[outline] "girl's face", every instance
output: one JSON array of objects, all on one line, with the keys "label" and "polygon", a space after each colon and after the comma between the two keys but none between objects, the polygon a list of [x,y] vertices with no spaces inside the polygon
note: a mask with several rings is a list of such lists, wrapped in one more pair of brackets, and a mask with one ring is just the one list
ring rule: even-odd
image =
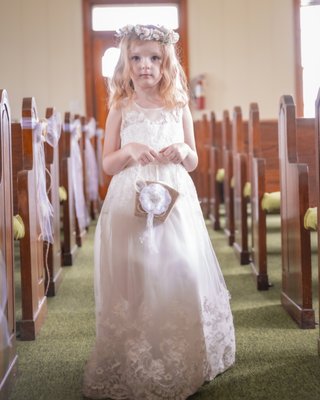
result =
[{"label": "girl's face", "polygon": [[129,52],[130,74],[135,89],[148,89],[156,87],[159,83],[162,77],[162,68],[163,56],[161,46],[157,41],[137,41],[132,43]]}]

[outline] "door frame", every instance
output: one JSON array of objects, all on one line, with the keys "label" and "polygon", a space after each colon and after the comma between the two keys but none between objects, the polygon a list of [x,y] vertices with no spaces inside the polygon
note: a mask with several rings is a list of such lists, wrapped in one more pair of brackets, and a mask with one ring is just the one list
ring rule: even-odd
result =
[{"label": "door frame", "polygon": [[[82,0],[83,24],[84,61],[85,71],[85,85],[86,113],[87,117],[93,117],[98,119],[98,111],[95,105],[96,104],[95,97],[96,96],[95,89],[95,67],[93,57],[94,50],[93,50],[95,39],[103,37],[110,40],[114,37],[114,32],[96,32],[92,30],[91,15],[91,10],[94,5],[137,4],[168,4],[170,3],[178,5],[179,9],[179,29],[177,30],[180,35],[179,46],[179,54],[181,61],[181,63],[188,78],[189,76],[188,44],[187,13],[187,0]],[[100,128],[104,128],[104,126],[100,126]]]}]

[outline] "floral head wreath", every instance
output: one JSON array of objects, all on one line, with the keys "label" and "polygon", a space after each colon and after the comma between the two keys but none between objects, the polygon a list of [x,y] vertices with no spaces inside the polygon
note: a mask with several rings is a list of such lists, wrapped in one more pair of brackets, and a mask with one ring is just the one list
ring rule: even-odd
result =
[{"label": "floral head wreath", "polygon": [[141,40],[147,40],[145,41],[151,40],[158,41],[165,44],[174,44],[178,42],[179,38],[179,34],[172,30],[166,28],[162,26],[146,25],[127,25],[121,28],[116,32],[116,37],[121,38],[133,34],[137,36]]}]

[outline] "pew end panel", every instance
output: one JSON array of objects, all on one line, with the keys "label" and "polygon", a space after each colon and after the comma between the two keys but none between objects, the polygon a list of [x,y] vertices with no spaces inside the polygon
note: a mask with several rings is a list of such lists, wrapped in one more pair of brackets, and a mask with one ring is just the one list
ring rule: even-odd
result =
[{"label": "pew end panel", "polygon": [[225,211],[225,223],[224,232],[226,235],[229,246],[232,246],[234,242],[235,229],[234,216],[234,203],[233,170],[233,152],[232,154],[233,142],[231,124],[229,113],[226,109],[223,113],[222,127],[223,147],[223,154],[224,180],[223,193],[224,197]]},{"label": "pew end panel", "polygon": [[234,159],[234,204],[235,226],[235,239],[233,244],[233,248],[238,259],[241,265],[249,264],[251,256],[248,245],[248,213],[247,209],[248,203],[248,198],[244,196],[244,188],[247,181],[248,171],[247,169],[248,163],[247,155],[243,154],[238,154]]},{"label": "pew end panel", "polygon": [[11,139],[11,121],[9,101],[7,91],[1,88],[0,93],[0,205],[0,286],[1,290],[0,305],[1,309],[0,330],[0,399],[8,399],[15,380],[17,368],[16,331],[15,308],[14,270],[13,243],[13,228],[12,224],[13,212],[12,170]]},{"label": "pew end panel", "polygon": [[[49,276],[46,276],[46,280],[45,285],[47,289],[47,297],[55,296],[62,282],[62,260],[60,226],[60,209],[59,186],[60,182],[59,175],[59,142],[57,145],[53,146],[46,142],[44,145],[46,168],[48,172],[46,175],[46,183],[48,196],[53,208],[53,229],[54,243],[44,243],[44,263],[47,264]],[[51,107],[47,107],[45,117],[49,120],[57,117],[55,109]],[[56,126],[56,129],[61,129],[61,127]],[[56,132],[57,135],[62,133],[60,132]]]},{"label": "pew end panel", "polygon": [[209,189],[210,185],[209,162],[211,143],[211,133],[208,119],[206,114],[204,114],[201,119],[194,121],[195,138],[199,162],[198,161],[198,166],[194,172],[190,175],[193,177],[197,191],[203,214],[205,218],[209,218],[210,208],[210,191]]},{"label": "pew end panel", "polygon": [[[316,169],[317,191],[317,202],[318,208],[320,203],[320,158],[319,154],[320,150],[320,88],[319,88],[315,104],[315,114],[316,136]],[[317,216],[317,227],[318,249],[318,295],[319,309],[319,313],[318,317],[320,322],[320,259],[319,255],[320,241],[320,213],[318,209]],[[318,348],[318,354],[320,357],[320,323],[319,325]]]},{"label": "pew end panel", "polygon": [[211,170],[210,179],[210,196],[211,200],[210,207],[210,213],[209,217],[212,223],[213,229],[217,231],[221,229],[221,213],[220,209],[223,202],[223,182],[217,180],[217,177],[219,168],[222,168],[222,155],[220,151],[212,145],[210,153],[210,172]]},{"label": "pew end panel", "polygon": [[249,164],[251,168],[251,195],[250,199],[251,207],[251,241],[250,248],[251,258],[250,263],[257,286],[257,290],[268,290],[272,283],[269,282],[267,259],[267,221],[269,213],[280,213],[279,206],[275,206],[272,211],[264,209],[262,204],[265,194],[271,195],[280,192],[279,163],[278,128],[278,120],[260,120],[258,103],[250,103],[248,134],[249,138]]},{"label": "pew end panel", "polygon": [[210,201],[210,208],[209,217],[212,223],[213,229],[217,231],[221,229],[221,222],[220,217],[221,207],[224,201],[223,196],[223,181],[217,179],[219,171],[223,171],[223,160],[222,147],[223,143],[222,136],[222,125],[221,121],[217,121],[214,113],[212,111],[210,121],[212,142],[210,150],[210,154],[209,158],[210,166],[209,187],[210,193],[209,197]]},{"label": "pew end panel", "polygon": [[266,171],[266,164],[265,159],[255,158],[252,162],[251,196],[251,217],[252,235],[251,246],[252,244],[251,253],[251,266],[258,290],[268,290],[271,285],[269,279],[267,269],[267,225],[266,221],[267,217],[266,212],[262,209],[261,204],[263,196],[266,191],[266,177],[265,179]]},{"label": "pew end panel", "polygon": [[71,137],[70,126],[72,121],[70,112],[66,112],[64,118],[64,123],[59,144],[59,171],[60,185],[66,189],[67,197],[61,204],[61,242],[62,266],[69,266],[73,265],[74,257],[75,259],[77,249],[76,240],[76,226],[74,204],[74,194],[72,180],[71,142]]},{"label": "pew end panel", "polygon": [[[23,98],[22,111],[22,124],[12,123],[13,184],[14,200],[14,213],[20,215],[25,227],[25,235],[19,241],[21,288],[21,308],[22,312],[21,319],[17,321],[17,328],[18,334],[21,340],[34,340],[38,334],[42,326],[47,314],[47,299],[45,295],[45,281],[43,251],[43,243],[40,219],[37,206],[38,202],[38,193],[37,184],[40,165],[34,161],[38,158],[36,151],[38,140],[36,136],[36,126],[39,122],[34,98]],[[22,156],[20,160],[16,159],[18,155]]]},{"label": "pew end panel", "polygon": [[[77,211],[75,216],[76,226],[76,243],[78,247],[82,247],[89,225],[89,202],[87,198],[86,187],[87,184],[86,179],[86,161],[85,157],[86,145],[85,137],[86,133],[85,131],[86,119],[84,116],[75,115],[75,119],[77,119],[80,121],[81,131],[81,135],[79,141],[78,139],[78,144],[80,151],[82,167],[82,171],[77,171],[77,173],[81,173],[82,177],[82,193],[84,202],[88,217],[85,226],[80,226],[77,216]],[[77,196],[77,194],[74,189],[74,196]],[[76,202],[76,198],[74,197],[74,198]],[[75,210],[76,212],[76,205]]]},{"label": "pew end panel", "polygon": [[233,156],[234,199],[234,238],[233,249],[241,265],[248,264],[250,261],[250,253],[248,245],[248,202],[249,200],[244,193],[244,189],[246,184],[250,179],[249,157],[248,136],[248,122],[243,120],[241,107],[235,106],[233,112],[232,128],[233,144],[232,148]]},{"label": "pew end panel", "polygon": [[315,318],[312,303],[312,276],[310,231],[304,229],[304,215],[308,208],[315,205],[314,193],[315,181],[315,123],[314,119],[296,118],[294,101],[291,96],[282,96],[280,101],[279,122],[279,142],[281,197],[281,230],[282,252],[282,284],[281,301],[284,308],[296,322],[300,328],[306,329],[315,328]]}]

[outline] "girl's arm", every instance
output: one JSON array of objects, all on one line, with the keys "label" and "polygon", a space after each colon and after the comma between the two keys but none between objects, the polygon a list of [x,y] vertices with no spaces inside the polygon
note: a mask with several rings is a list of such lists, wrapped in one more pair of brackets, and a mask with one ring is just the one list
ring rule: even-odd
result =
[{"label": "girl's arm", "polygon": [[105,135],[102,164],[104,172],[108,175],[114,175],[118,173],[128,166],[138,163],[145,165],[151,162],[159,157],[155,151],[144,144],[136,143],[130,143],[122,147],[121,148],[120,132],[122,117],[121,107],[120,109],[111,106],[106,123]]},{"label": "girl's arm", "polygon": [[185,143],[188,150],[187,155],[182,162],[187,171],[191,172],[191,171],[195,170],[198,164],[198,156],[196,148],[194,132],[194,127],[193,120],[189,106],[185,106],[183,112],[183,123]]},{"label": "girl's arm", "polygon": [[196,149],[194,133],[193,122],[192,116],[189,107],[185,106],[183,110],[183,115],[184,143],[176,143],[169,146],[161,150],[160,153],[170,162],[177,163],[182,163],[187,171],[190,172],[196,168],[198,164],[198,157]]}]

